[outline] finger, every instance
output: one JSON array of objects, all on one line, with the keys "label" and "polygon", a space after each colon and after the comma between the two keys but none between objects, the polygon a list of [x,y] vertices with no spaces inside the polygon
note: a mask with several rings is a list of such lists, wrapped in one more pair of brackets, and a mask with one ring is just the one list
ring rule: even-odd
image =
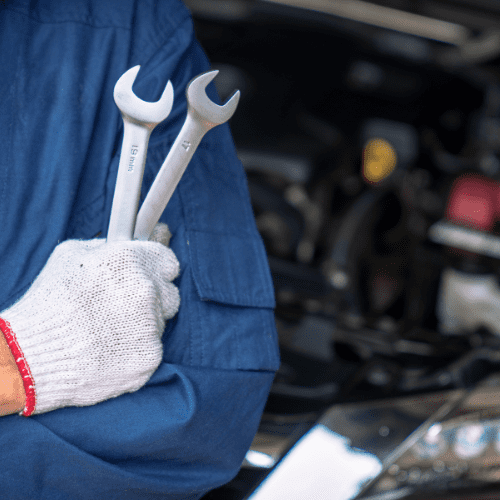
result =
[{"label": "finger", "polygon": [[179,263],[173,251],[169,248],[156,242],[143,242],[150,247],[150,253],[148,253],[148,267],[151,271],[152,274],[162,281],[172,281],[179,275],[180,269]]},{"label": "finger", "polygon": [[180,304],[180,296],[178,288],[170,282],[165,282],[160,284],[159,285],[163,318],[166,320],[173,318],[177,312],[179,308]]},{"label": "finger", "polygon": [[166,246],[169,244],[171,237],[171,233],[169,229],[167,224],[162,223],[158,223],[154,228],[152,233],[148,241],[153,241],[158,242]]}]

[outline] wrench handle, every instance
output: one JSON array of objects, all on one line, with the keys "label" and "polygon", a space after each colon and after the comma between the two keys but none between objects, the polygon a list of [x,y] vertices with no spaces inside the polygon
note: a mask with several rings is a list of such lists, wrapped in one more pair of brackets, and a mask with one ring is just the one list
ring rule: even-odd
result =
[{"label": "wrench handle", "polygon": [[188,113],[182,128],[172,146],[155,179],[138,213],[134,238],[141,240],[148,240],[155,226],[160,218],[196,149],[207,131],[212,127],[203,125]]},{"label": "wrench handle", "polygon": [[107,237],[107,241],[131,241],[133,237],[136,218],[138,208],[149,139],[152,129],[129,120],[124,115],[124,133],[117,178],[113,200]]}]

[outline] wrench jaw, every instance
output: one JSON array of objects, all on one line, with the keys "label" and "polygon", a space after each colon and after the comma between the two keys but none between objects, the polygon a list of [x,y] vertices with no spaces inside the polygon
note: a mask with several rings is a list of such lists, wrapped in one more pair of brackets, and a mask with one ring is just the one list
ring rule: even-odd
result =
[{"label": "wrench jaw", "polygon": [[239,90],[222,106],[213,103],[206,94],[206,87],[215,77],[219,71],[214,71],[200,75],[188,85],[186,93],[188,108],[187,116],[179,134],[175,140],[166,159],[160,169],[138,213],[135,230],[134,238],[141,240],[147,240],[168,203],[190,160],[206,132],[230,119],[237,107],[240,95]]},{"label": "wrench jaw", "polygon": [[114,86],[114,99],[117,106],[120,110],[124,119],[139,123],[148,126],[151,130],[159,123],[165,120],[170,113],[173,105],[174,97],[174,93],[173,86],[169,80],[159,100],[155,102],[146,102],[139,98],[133,93],[132,88],[140,68],[140,64],[131,68],[122,75]]},{"label": "wrench jaw", "polygon": [[204,122],[207,131],[216,126],[226,122],[232,117],[238,105],[240,97],[240,90],[236,91],[223,105],[218,105],[209,98],[206,93],[206,88],[211,81],[215,78],[219,71],[214,70],[203,74],[193,79],[188,85],[186,92],[189,112],[194,114]]}]

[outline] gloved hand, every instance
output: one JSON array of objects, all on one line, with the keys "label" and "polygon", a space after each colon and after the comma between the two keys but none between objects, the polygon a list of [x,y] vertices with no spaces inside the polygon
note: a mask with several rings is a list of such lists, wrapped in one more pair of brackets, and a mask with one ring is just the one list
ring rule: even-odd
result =
[{"label": "gloved hand", "polygon": [[[112,242],[108,243],[101,239],[87,241],[69,240],[57,246],[39,275],[25,295],[11,307],[0,314],[0,328],[4,333],[22,376],[26,394],[26,405],[22,414],[26,416],[68,406],[87,406],[141,388],[156,370],[162,359],[162,335],[166,321],[176,314],[180,302],[178,289],[171,282],[179,273],[179,264],[172,250],[163,244],[155,241]],[[160,229],[161,237],[164,241],[165,230]]]}]

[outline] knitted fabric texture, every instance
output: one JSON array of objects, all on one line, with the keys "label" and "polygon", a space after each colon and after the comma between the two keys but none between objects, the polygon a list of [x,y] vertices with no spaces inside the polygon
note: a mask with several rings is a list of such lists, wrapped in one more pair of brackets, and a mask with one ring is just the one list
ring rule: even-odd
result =
[{"label": "knitted fabric texture", "polygon": [[[57,246],[40,274],[25,295],[11,307],[0,314],[10,328],[15,343],[25,360],[18,360],[18,368],[25,361],[34,383],[36,404],[33,413],[41,413],[65,406],[84,406],[91,405],[127,392],[134,392],[145,384],[160,364],[163,352],[161,338],[166,321],[176,314],[180,302],[178,290],[171,282],[178,275],[179,265],[174,253],[163,244],[151,241],[115,242],[107,243],[103,240],[80,241],[70,240]],[[28,415],[30,410],[27,406],[23,414]]]}]

